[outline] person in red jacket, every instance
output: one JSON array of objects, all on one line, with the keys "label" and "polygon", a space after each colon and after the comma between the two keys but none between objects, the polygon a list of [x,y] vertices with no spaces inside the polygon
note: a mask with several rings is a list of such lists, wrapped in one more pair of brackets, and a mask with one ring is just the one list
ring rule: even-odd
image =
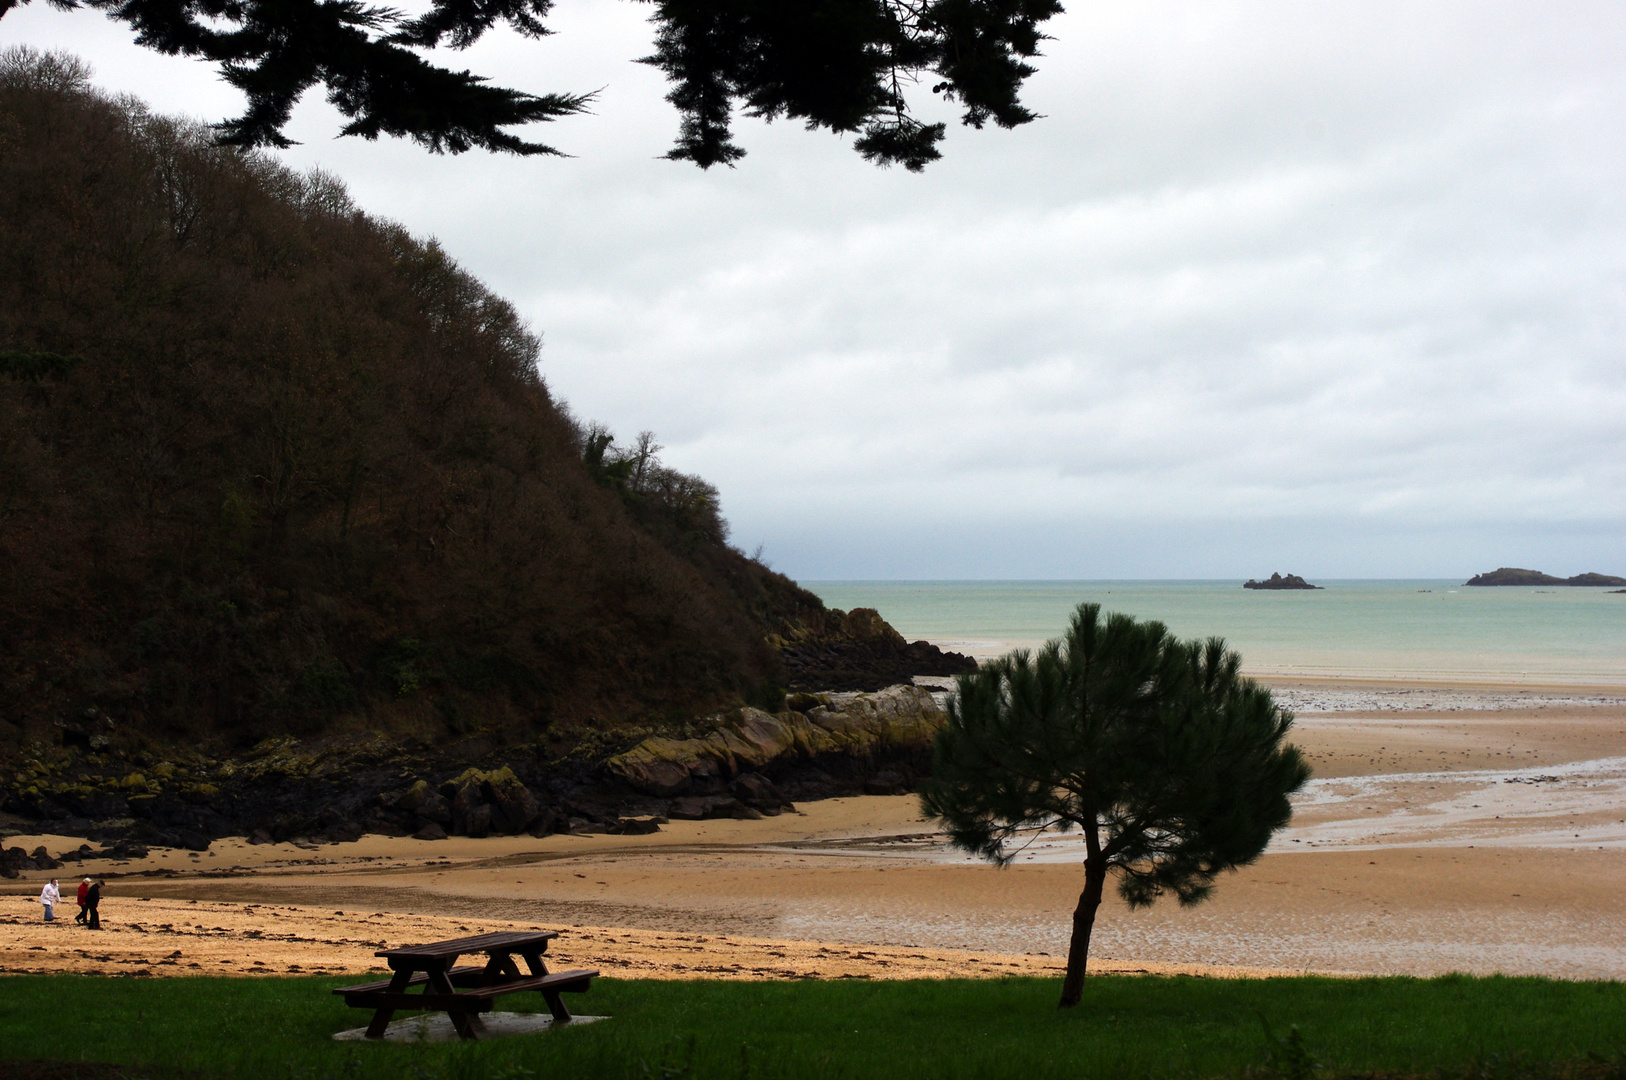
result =
[{"label": "person in red jacket", "polygon": [[91,883],[91,879],[87,876],[79,885],[77,891],[77,901],[79,912],[75,919],[76,923],[83,924],[87,923],[87,898]]}]

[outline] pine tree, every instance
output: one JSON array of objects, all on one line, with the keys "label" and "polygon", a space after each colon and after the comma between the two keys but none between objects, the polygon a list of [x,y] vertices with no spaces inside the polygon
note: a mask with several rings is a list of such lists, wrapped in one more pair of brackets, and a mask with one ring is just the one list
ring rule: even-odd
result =
[{"label": "pine tree", "polygon": [[1020,650],[959,678],[948,721],[937,737],[933,776],[920,790],[923,809],[946,825],[953,844],[1004,866],[1015,856],[1007,845],[1020,831],[1081,829],[1085,852],[1084,885],[1075,911],[1061,1006],[1072,1006],[1081,998],[1091,933],[1109,872],[1117,871],[1120,892],[1131,906],[1145,906],[1169,891],[1185,906],[1207,899],[1218,873],[1253,862],[1292,815],[1288,797],[1308,780],[1309,768],[1296,748],[1284,742],[1292,721],[1265,689],[1239,674],[1240,658],[1219,639],[1182,643],[1161,624],[1114,613],[1103,619],[1097,604],[1080,605],[1065,636],[1031,654]]},{"label": "pine tree", "polygon": [[[960,103],[965,125],[1014,127],[1037,118],[1017,98],[1044,37],[1037,26],[1063,10],[1058,0],[650,0],[656,50],[642,62],[661,68],[673,85],[667,98],[680,112],[680,135],[667,157],[700,165],[731,164],[745,154],[730,137],[734,108],[768,119],[787,118],[839,133],[858,133],[854,146],[867,160],[917,171],[938,156],[946,125],[921,123],[911,113],[904,89],[925,74],[932,78],[931,92]],[[464,49],[501,24],[529,37],[544,37],[552,0],[436,0],[418,17],[354,0],[47,0],[59,9],[95,8],[133,27],[139,43],[162,52],[213,61],[249,101],[244,115],[218,125],[221,143],[249,147],[290,145],[283,131],[300,96],[317,85],[326,86],[328,100],[350,119],[340,133],[374,139],[381,134],[412,138],[435,152],[462,152],[474,147],[519,154],[558,154],[553,147],[521,139],[505,128],[584,112],[593,94],[532,94],[493,85],[474,73],[437,67],[422,55],[439,46]],[[0,0],[1,16],[29,0]]]}]

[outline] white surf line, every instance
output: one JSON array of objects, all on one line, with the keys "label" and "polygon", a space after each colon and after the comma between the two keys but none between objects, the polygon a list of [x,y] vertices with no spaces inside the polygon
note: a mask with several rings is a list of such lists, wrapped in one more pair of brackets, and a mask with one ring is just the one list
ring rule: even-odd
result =
[{"label": "white surf line", "polygon": [[1404,773],[1312,780],[1294,800],[1295,825],[1275,838],[1269,851],[1338,848],[1356,850],[1397,846],[1413,847],[1470,846],[1568,848],[1577,850],[1626,849],[1626,757],[1613,757],[1540,768]]},{"label": "white surf line", "polygon": [[[1293,799],[1294,823],[1272,840],[1267,853],[1331,850],[1361,851],[1393,848],[1448,847],[1557,848],[1576,850],[1626,850],[1626,757],[1612,757],[1543,768],[1405,773],[1313,780]],[[1082,844],[1078,833],[1047,832],[1024,840],[1017,864],[1074,862],[1082,860]],[[946,846],[940,856],[952,862],[981,861]]]},{"label": "white surf line", "polygon": [[1498,691],[1473,691],[1415,688],[1360,690],[1328,690],[1284,688],[1272,690],[1272,697],[1284,708],[1298,715],[1309,716],[1347,712],[1453,711],[1499,711],[1561,707],[1601,707],[1626,705],[1626,696],[1599,695],[1566,696],[1541,693]]}]

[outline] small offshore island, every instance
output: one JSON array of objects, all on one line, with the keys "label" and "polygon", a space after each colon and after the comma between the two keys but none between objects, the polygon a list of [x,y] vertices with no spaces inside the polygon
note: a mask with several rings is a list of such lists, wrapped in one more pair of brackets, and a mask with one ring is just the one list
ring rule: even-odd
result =
[{"label": "small offshore island", "polygon": [[1589,587],[1626,586],[1626,578],[1589,572],[1567,578],[1560,578],[1537,571],[1518,568],[1503,567],[1491,572],[1477,575],[1465,582],[1466,586],[1564,586]]},{"label": "small offshore island", "polygon": [[1270,578],[1264,581],[1249,580],[1243,584],[1243,589],[1266,590],[1319,590],[1323,587],[1312,585],[1300,576],[1293,574],[1284,576],[1274,571]]}]

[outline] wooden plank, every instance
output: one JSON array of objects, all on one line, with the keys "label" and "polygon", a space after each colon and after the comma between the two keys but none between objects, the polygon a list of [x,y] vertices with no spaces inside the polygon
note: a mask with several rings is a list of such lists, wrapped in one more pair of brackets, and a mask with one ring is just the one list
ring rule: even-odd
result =
[{"label": "wooden plank", "polygon": [[391,958],[441,958],[475,952],[484,952],[496,949],[519,951],[527,947],[545,943],[557,937],[557,931],[505,931],[375,952],[375,956]]},{"label": "wooden plank", "polygon": [[489,1009],[491,1000],[506,994],[531,991],[584,992],[590,988],[591,979],[599,975],[598,970],[575,970],[469,988],[453,994],[430,992],[410,993],[403,990],[368,990],[347,995],[347,1003],[355,1007],[445,1009],[448,1003],[471,1002],[485,1002],[477,1008]]},{"label": "wooden plank", "polygon": [[[452,968],[448,973],[454,985],[477,986],[483,984],[477,981],[470,981],[471,976],[477,977],[484,974],[485,968],[481,966],[462,966]],[[393,979],[383,979],[373,982],[338,988],[331,991],[333,994],[342,996],[381,991],[390,987]],[[429,980],[428,972],[420,971],[412,974],[406,982],[406,986],[421,986]]]},{"label": "wooden plank", "polygon": [[512,993],[531,991],[584,992],[589,989],[591,979],[599,975],[598,970],[575,970],[555,973],[543,976],[512,980],[464,991],[458,994],[459,998],[490,999]]}]

